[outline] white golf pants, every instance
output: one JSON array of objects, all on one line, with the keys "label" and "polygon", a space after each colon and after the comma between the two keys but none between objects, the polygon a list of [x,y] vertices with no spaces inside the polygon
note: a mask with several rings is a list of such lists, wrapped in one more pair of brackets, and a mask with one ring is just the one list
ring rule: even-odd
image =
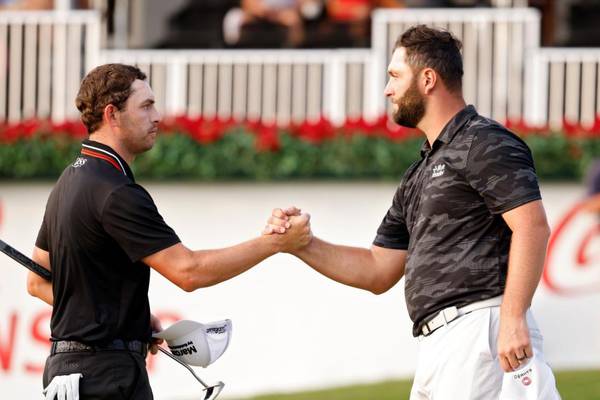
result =
[{"label": "white golf pants", "polygon": [[527,322],[529,327],[534,356],[528,363],[512,373],[504,373],[500,366],[497,356],[497,340],[498,336],[500,307],[490,307],[477,310],[460,317],[435,331],[427,337],[419,336],[419,359],[409,400],[560,400],[552,371],[544,360],[542,345],[543,339],[530,311],[527,312]]}]

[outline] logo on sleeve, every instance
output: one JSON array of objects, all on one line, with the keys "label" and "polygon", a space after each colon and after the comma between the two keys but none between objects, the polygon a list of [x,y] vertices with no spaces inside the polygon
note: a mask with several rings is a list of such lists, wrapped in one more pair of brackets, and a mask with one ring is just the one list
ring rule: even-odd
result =
[{"label": "logo on sleeve", "polygon": [[80,157],[78,157],[72,166],[75,168],[78,168],[84,166],[87,161],[87,159]]},{"label": "logo on sleeve", "polygon": [[443,175],[445,171],[445,164],[437,164],[439,165],[435,165],[433,169],[432,178],[438,177]]}]

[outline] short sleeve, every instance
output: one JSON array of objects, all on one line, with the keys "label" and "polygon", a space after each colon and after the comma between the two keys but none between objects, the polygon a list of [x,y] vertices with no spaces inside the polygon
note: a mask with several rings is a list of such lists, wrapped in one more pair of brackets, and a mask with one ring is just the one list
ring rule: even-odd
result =
[{"label": "short sleeve", "polygon": [[587,179],[588,189],[588,196],[592,196],[600,193],[600,160],[596,160],[592,165],[589,170]]},{"label": "short sleeve", "polygon": [[383,219],[377,231],[377,234],[373,244],[377,246],[386,248],[404,250],[408,249],[409,241],[409,235],[406,224],[404,214],[402,202],[402,194],[401,187],[398,187],[391,206]]},{"label": "short sleeve", "polygon": [[45,215],[41,226],[42,227],[40,227],[35,244],[36,247],[45,251],[49,251],[47,226],[46,221]]},{"label": "short sleeve", "polygon": [[175,233],[165,222],[147,191],[137,184],[128,184],[113,191],[107,199],[104,205],[102,215],[102,224],[105,230],[120,246],[132,262],[136,262],[146,257],[180,242],[179,238]]},{"label": "short sleeve", "polygon": [[541,199],[540,192],[532,155],[528,147],[520,138],[508,131],[499,128],[479,131],[474,139],[468,156],[465,175],[468,182],[482,197],[487,207],[492,214],[500,214],[532,201]]}]

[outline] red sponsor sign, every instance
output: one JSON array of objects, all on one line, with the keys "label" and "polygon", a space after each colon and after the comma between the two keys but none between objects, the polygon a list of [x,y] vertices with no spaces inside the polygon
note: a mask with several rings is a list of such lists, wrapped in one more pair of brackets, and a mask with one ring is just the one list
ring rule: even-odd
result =
[{"label": "red sponsor sign", "polygon": [[600,224],[596,215],[583,211],[583,203],[578,203],[569,210],[556,224],[550,237],[542,281],[546,288],[556,294],[572,296],[600,291],[600,235]]},{"label": "red sponsor sign", "polygon": [[[0,315],[0,375],[20,370],[28,374],[38,376],[42,374],[46,357],[50,352],[49,329],[51,314],[51,310],[49,307],[35,313],[29,320],[16,310]],[[162,311],[154,312],[164,328],[181,319],[181,315],[175,311]],[[14,357],[20,349],[32,347],[39,349],[35,360],[28,359],[22,360],[23,357]],[[149,355],[147,359],[147,368],[150,373],[156,371],[156,356]],[[23,323],[27,325],[25,336],[18,334]],[[16,363],[17,358],[22,362]]]}]

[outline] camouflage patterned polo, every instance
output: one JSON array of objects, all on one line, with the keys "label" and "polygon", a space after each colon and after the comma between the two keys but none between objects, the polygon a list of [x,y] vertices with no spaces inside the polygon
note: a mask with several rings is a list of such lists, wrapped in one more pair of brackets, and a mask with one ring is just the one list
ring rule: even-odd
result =
[{"label": "camouflage patterned polo", "polygon": [[450,120],[432,146],[426,140],[421,151],[422,158],[407,170],[394,197],[392,205],[378,229],[374,245],[387,248],[408,250],[405,278],[405,294],[408,311],[413,323],[413,335],[418,336],[423,323],[444,307],[459,306],[503,294],[506,279],[511,231],[500,214],[524,204],[541,198],[531,152],[523,141],[497,122],[480,116],[473,106],[468,106]]}]

